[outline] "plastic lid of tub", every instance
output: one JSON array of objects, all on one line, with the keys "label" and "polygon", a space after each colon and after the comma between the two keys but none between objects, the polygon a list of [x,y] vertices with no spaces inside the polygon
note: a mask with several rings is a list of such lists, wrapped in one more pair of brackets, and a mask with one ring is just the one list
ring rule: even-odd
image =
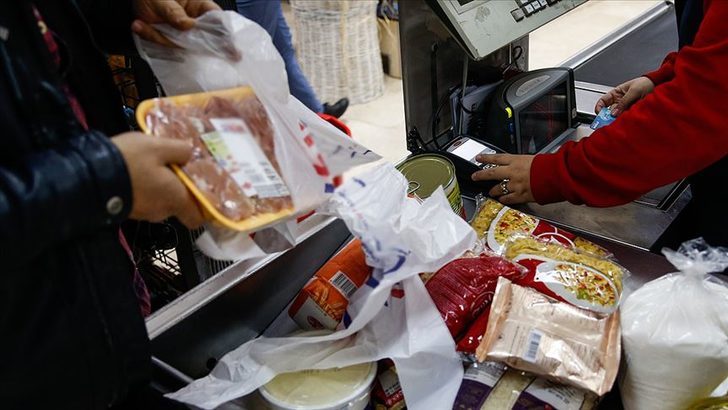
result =
[{"label": "plastic lid of tub", "polygon": [[271,404],[279,408],[295,410],[319,410],[336,409],[358,399],[363,394],[368,393],[376,373],[376,363],[365,363],[346,367],[321,370],[307,370],[296,372],[280,374],[267,384],[259,389],[262,396]]}]

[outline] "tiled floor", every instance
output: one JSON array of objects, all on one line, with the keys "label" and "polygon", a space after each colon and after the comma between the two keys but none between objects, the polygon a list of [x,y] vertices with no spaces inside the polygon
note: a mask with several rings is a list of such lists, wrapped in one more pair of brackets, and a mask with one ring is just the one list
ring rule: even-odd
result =
[{"label": "tiled floor", "polygon": [[[530,68],[538,68],[556,65],[638,16],[662,0],[592,0],[530,34]],[[385,91],[383,96],[369,103],[351,106],[342,118],[351,128],[354,138],[390,161],[395,162],[403,158],[408,154],[405,143],[404,101],[401,80],[385,76]],[[287,18],[292,18],[291,13],[286,9]]]}]

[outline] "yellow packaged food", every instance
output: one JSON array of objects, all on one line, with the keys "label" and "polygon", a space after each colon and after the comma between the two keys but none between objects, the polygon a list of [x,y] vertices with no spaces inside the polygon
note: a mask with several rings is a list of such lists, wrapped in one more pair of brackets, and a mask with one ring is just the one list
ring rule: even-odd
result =
[{"label": "yellow packaged food", "polygon": [[488,246],[497,253],[501,252],[506,241],[514,234],[523,233],[562,244],[573,248],[582,252],[586,252],[601,257],[610,257],[611,253],[604,248],[592,242],[567,231],[558,228],[540,219],[508,207],[492,199],[480,196],[476,199],[479,207],[470,224],[481,239],[486,239]]}]

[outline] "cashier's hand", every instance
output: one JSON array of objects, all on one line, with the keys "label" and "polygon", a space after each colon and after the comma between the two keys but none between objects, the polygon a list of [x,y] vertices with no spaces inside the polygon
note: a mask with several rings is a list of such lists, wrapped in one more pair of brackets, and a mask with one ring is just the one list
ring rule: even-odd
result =
[{"label": "cashier's hand", "polygon": [[604,107],[610,107],[612,116],[617,116],[631,107],[635,103],[643,98],[653,91],[655,87],[654,83],[648,78],[643,76],[633,79],[622,84],[609,91],[599,99],[595,107],[595,113],[599,113]]},{"label": "cashier's hand", "polygon": [[477,155],[476,160],[481,163],[498,165],[497,166],[475,172],[472,176],[473,181],[482,181],[489,180],[500,181],[500,183],[492,188],[488,193],[491,197],[496,198],[503,204],[514,204],[530,202],[534,201],[530,183],[530,170],[534,155],[489,154],[491,155]]},{"label": "cashier's hand", "polygon": [[162,23],[166,23],[179,30],[189,30],[195,26],[195,18],[209,11],[221,9],[213,0],[133,0],[133,8],[137,19],[132,24],[132,30],[143,39],[163,45],[171,47],[176,47],[173,43],[152,27],[152,24]]},{"label": "cashier's hand", "polygon": [[184,165],[190,158],[192,153],[192,147],[185,142],[151,137],[137,132],[130,132],[114,136],[111,140],[120,151],[126,163],[132,187],[133,202],[130,219],[159,222],[172,216],[177,217],[187,228],[197,228],[204,222],[203,216],[193,197],[180,180],[168,166],[170,164]]}]

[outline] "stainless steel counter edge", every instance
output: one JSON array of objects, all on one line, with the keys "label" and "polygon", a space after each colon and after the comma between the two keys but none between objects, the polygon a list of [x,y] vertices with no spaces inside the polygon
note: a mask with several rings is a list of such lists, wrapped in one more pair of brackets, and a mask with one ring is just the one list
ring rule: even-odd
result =
[{"label": "stainless steel counter edge", "polygon": [[633,32],[650,23],[665,13],[669,12],[673,6],[671,2],[665,1],[657,4],[614,31],[609,33],[570,58],[557,65],[565,67],[575,68],[592,58],[611,45]]},{"label": "stainless steel counter edge", "polygon": [[[153,339],[183,320],[226,291],[264,267],[274,260],[284,255],[287,251],[283,251],[260,258],[236,262],[222,271],[179,297],[150,316],[146,320],[146,325],[149,338]],[[315,234],[336,220],[334,216],[314,215],[300,224],[299,229],[300,233],[296,243],[299,244]]]}]

